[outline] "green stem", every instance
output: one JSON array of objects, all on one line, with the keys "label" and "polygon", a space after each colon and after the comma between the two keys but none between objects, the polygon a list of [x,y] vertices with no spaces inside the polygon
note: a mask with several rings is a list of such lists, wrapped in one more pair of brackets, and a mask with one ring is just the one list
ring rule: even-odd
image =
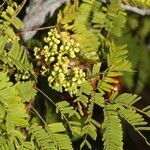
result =
[{"label": "green stem", "polygon": [[[56,105],[50,97],[38,88],[35,89],[38,91],[46,97],[57,109],[57,106]],[[71,132],[72,132],[72,128],[70,123],[69,122],[69,121],[65,115],[59,110],[59,111],[61,115],[63,119],[64,117],[64,119],[67,123]],[[44,120],[44,122],[45,122],[45,121]]]},{"label": "green stem", "polygon": [[38,111],[31,106],[31,108],[37,115],[46,126],[46,123],[39,113],[38,112]]}]

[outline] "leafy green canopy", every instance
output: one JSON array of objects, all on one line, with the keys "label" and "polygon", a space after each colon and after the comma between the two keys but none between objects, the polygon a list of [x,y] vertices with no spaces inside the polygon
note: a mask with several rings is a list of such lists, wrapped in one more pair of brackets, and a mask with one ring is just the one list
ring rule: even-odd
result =
[{"label": "leafy green canopy", "polygon": [[[141,130],[149,130],[148,121],[144,118],[149,118],[150,110],[148,106],[140,110],[133,105],[141,99],[135,94],[124,93],[120,95],[115,85],[119,84],[118,78],[124,74],[132,71],[132,65],[128,58],[128,51],[125,45],[117,44],[117,39],[121,37],[126,20],[126,12],[120,6],[120,1],[114,0],[109,3],[104,4],[96,0],[85,0],[79,1],[77,0],[72,3],[68,3],[58,14],[57,21],[55,27],[52,31],[58,31],[55,35],[48,31],[49,36],[44,38],[47,44],[42,47],[34,49],[34,55],[27,50],[26,46],[23,46],[21,39],[16,33],[22,26],[22,22],[17,16],[22,6],[18,5],[14,1],[5,2],[1,5],[0,20],[0,103],[0,149],[7,150],[9,149],[36,150],[40,149],[45,150],[73,150],[73,141],[80,139],[80,149],[93,149],[92,141],[98,141],[99,131],[102,135],[103,147],[104,150],[122,150],[124,142],[123,139],[123,133],[124,121],[128,124],[144,139],[146,144],[150,147],[150,143],[142,133]],[[62,83],[61,90],[56,89],[56,83],[60,83],[61,79],[55,78],[53,71],[64,74],[70,79],[69,87],[75,87],[76,91],[70,95],[66,91],[66,85]],[[68,61],[66,70],[72,70],[77,71],[83,74],[85,79],[76,86],[76,78],[80,78],[78,72],[72,75],[71,71],[67,72],[63,72],[61,58],[65,58]],[[140,1],[135,4],[133,0],[131,5],[146,7],[148,6],[148,1]],[[48,85],[60,92],[55,95],[55,91],[48,86],[45,77],[52,83]],[[26,76],[15,80],[15,76],[18,72]],[[130,1],[122,1],[127,4]],[[54,78],[49,78],[52,74]],[[52,109],[55,109],[55,113],[53,113]],[[46,72],[42,73],[45,68]],[[58,62],[59,66],[55,66]],[[25,77],[29,74],[29,78]],[[3,7],[4,4],[8,7]],[[99,110],[95,111],[97,107]]]}]

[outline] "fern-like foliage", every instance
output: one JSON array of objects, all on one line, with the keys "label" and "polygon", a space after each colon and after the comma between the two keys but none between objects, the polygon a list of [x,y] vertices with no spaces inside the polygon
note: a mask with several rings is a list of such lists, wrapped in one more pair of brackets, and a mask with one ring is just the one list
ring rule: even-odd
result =
[{"label": "fern-like foliage", "polygon": [[125,50],[126,46],[115,46],[113,42],[112,44],[111,42],[109,52],[107,60],[109,71],[119,72],[126,71],[131,71],[132,66],[131,63],[131,61],[130,63],[128,59],[127,61],[127,52],[126,48]]},{"label": "fern-like foliage", "polygon": [[13,44],[8,54],[8,58],[10,59],[12,64],[13,64],[18,68],[16,69],[22,70],[26,70],[24,71],[28,70],[33,72],[32,69],[32,65],[29,61],[27,53],[27,49],[26,51],[25,47],[19,45],[18,41],[16,40],[14,40]]},{"label": "fern-like foliage", "polygon": [[123,94],[115,98],[115,95],[111,100],[112,102],[120,105],[118,111],[118,112],[122,119],[126,120],[139,134],[146,142],[149,146],[150,144],[146,139],[141,133],[140,131],[143,130],[149,130],[149,127],[147,126],[148,122],[145,120],[144,116],[147,116],[148,118],[148,113],[145,113],[144,110],[147,111],[149,106],[143,109],[143,111],[133,106],[136,102],[138,102],[141,98],[134,94],[135,95],[124,93],[126,94]]},{"label": "fern-like foliage", "polygon": [[114,99],[112,98],[110,98],[112,102],[113,101],[115,103],[119,103],[124,104],[130,106],[132,106],[133,105],[141,99],[141,97],[139,97],[135,94],[124,93],[124,94],[119,95],[118,97]]},{"label": "fern-like foliage", "polygon": [[37,149],[46,150],[46,149],[49,150],[49,149],[54,150],[72,150],[72,144],[68,135],[64,133],[66,130],[63,125],[62,123],[54,123],[45,127],[45,130],[43,127],[36,124],[34,124],[28,129],[30,134],[31,134],[31,141],[33,141]]},{"label": "fern-like foliage", "polygon": [[103,131],[104,131],[103,135],[104,145],[104,149],[123,149],[123,142],[122,144],[123,136],[122,125],[121,121],[122,119],[124,120],[131,125],[136,132],[144,139],[148,146],[150,144],[141,132],[141,130],[149,130],[149,127],[147,127],[147,123],[148,124],[143,115],[147,115],[146,116],[148,115],[142,111],[138,109],[133,106],[131,106],[140,100],[140,99],[141,98],[136,95],[128,94],[126,93],[121,95],[117,97],[117,93],[114,93],[110,98],[110,100],[111,104],[106,105],[105,109],[104,110],[104,114],[105,116],[103,124]]},{"label": "fern-like foliage", "polygon": [[34,98],[36,93],[36,89],[35,91],[34,86],[35,83],[33,81],[29,81],[27,82],[19,82],[16,84],[15,85],[16,90],[17,89],[19,97],[20,97],[23,102],[28,102]]},{"label": "fern-like foliage", "polygon": [[[115,92],[114,85],[119,83],[118,79],[126,72],[132,71],[132,67],[131,63],[128,59],[128,51],[124,45],[118,44],[115,40],[122,35],[122,30],[126,21],[126,14],[120,6],[121,1],[115,0],[110,1],[104,4],[98,0],[86,0],[70,2],[66,6],[62,7],[57,19],[56,29],[50,31],[59,31],[54,34],[51,32],[47,33],[50,35],[44,40],[48,41],[44,49],[46,50],[48,46],[53,47],[50,52],[54,51],[51,58],[53,62],[39,60],[35,60],[34,68],[28,56],[33,57],[22,44],[20,37],[16,33],[22,26],[22,21],[17,17],[18,13],[22,6],[19,6],[11,0],[3,4],[9,5],[0,9],[0,149],[5,150],[13,150],[17,149],[22,150],[73,150],[73,140],[81,139],[80,147],[74,149],[94,149],[91,141],[97,141],[101,132],[104,150],[123,150],[123,127],[125,122],[145,140],[146,144],[150,146],[150,143],[142,133],[141,130],[150,130],[146,119],[150,117],[150,106],[146,107],[141,110],[134,105],[142,98],[134,94],[125,93],[118,95],[119,92]],[[78,82],[72,82],[80,78],[80,72],[85,74],[85,80],[75,89],[78,91],[70,96],[66,91],[59,96],[51,89],[47,86],[43,78],[35,81],[25,81],[27,82],[14,81],[11,70],[15,69],[25,73],[30,73],[34,76],[34,69],[39,71],[40,73],[43,64],[48,66],[47,76],[52,70],[55,62],[55,58],[61,58],[60,49],[68,50],[69,49],[75,49],[77,44],[81,50],[78,54],[73,57],[71,55],[63,54],[68,61],[67,68],[71,69],[75,67],[76,75],[74,79],[67,82],[73,86]],[[148,1],[136,1],[132,0],[132,4],[127,0],[122,0],[123,3],[136,6],[148,8]],[[57,73],[61,73],[60,81],[64,71],[66,76],[73,77],[69,70],[63,70],[60,65],[60,69],[55,68],[56,74],[53,70],[54,77]],[[67,32],[72,40],[66,41],[66,45],[60,46],[60,42]],[[54,115],[50,111],[54,109],[55,119],[51,118]],[[45,107],[52,109],[48,111],[44,111]],[[50,54],[43,50],[45,56]],[[52,103],[45,104],[46,99]],[[44,94],[44,101],[40,94]],[[41,92],[35,97],[37,91]],[[55,78],[54,84],[59,79]],[[40,90],[41,87],[45,93]],[[57,120],[55,123],[51,120]],[[66,67],[64,63],[62,65]],[[46,122],[51,122],[50,124]],[[38,83],[36,88],[37,81]]]},{"label": "fern-like foliage", "polygon": [[23,72],[27,72],[29,71],[33,74],[34,74],[33,71],[33,67],[31,63],[30,63],[28,59],[27,51],[22,45],[21,47],[17,39],[14,40],[12,44],[9,52],[7,52],[3,49],[8,45],[7,40],[7,38],[5,37],[1,37],[1,43],[2,49],[0,49],[1,50],[0,54],[0,58],[4,63],[9,65],[9,66],[13,68],[13,66],[16,66],[17,69]]},{"label": "fern-like foliage", "polygon": [[50,135],[53,140],[57,148],[57,149],[68,150],[73,150],[72,144],[71,140],[68,135],[64,133],[66,130],[62,123],[53,123],[49,125],[47,129],[48,134]]},{"label": "fern-like foliage", "polygon": [[37,126],[39,125],[35,124],[31,126],[29,132],[30,133],[32,134],[31,139],[33,141],[34,141],[36,147],[42,149],[42,150],[51,149],[57,150],[57,149],[54,144],[52,140],[49,136],[47,132],[41,127],[43,126]]},{"label": "fern-like foliage", "polygon": [[123,26],[124,27],[126,20],[126,14],[122,8],[120,6],[120,0],[114,0],[109,2],[111,3],[106,7],[101,4],[102,3],[96,2],[95,1],[94,8],[95,8],[93,14],[92,23],[94,24],[93,27],[97,29],[104,30],[109,33],[106,34],[117,36],[120,36],[122,31]]},{"label": "fern-like foliage", "polygon": [[0,34],[1,32],[0,41],[1,39],[0,46],[0,60],[2,60],[4,64],[8,64],[12,69],[15,65],[15,67],[22,72],[29,72],[29,71],[33,74],[34,74],[32,65],[29,61],[28,57],[27,50],[23,45],[20,45],[19,40],[20,42],[20,37],[16,35],[15,30],[21,29],[23,25],[22,21],[17,17],[17,13],[19,8],[19,6],[15,3],[14,2],[12,7],[8,6],[5,11],[3,11],[0,15]]},{"label": "fern-like foliage", "polygon": [[81,4],[78,11],[78,15],[76,15],[76,17],[74,21],[73,27],[73,31],[75,32],[74,38],[80,43],[82,49],[81,56],[87,59],[96,60],[98,59],[97,54],[100,42],[99,43],[98,35],[96,35],[91,27],[91,19],[90,15],[93,11],[94,8],[93,3],[96,1],[94,0],[90,0],[92,1],[85,0],[84,3]]},{"label": "fern-like foliage", "polygon": [[79,113],[75,110],[73,106],[72,106],[66,101],[63,101],[56,103],[56,113],[60,113],[61,118],[65,120],[68,125],[69,128],[73,135],[77,135],[75,134],[80,135],[81,133],[81,124],[78,120],[78,122],[76,121],[72,121],[70,117],[75,116],[73,117],[77,117],[77,119],[80,119],[80,117]]},{"label": "fern-like foliage", "polygon": [[120,116],[130,124],[134,129],[145,141],[148,146],[150,146],[150,144],[147,140],[145,136],[139,131],[143,130],[149,130],[149,127],[145,126],[149,123],[145,121],[143,116],[137,113],[136,110],[127,108],[122,109],[124,108],[122,108],[119,112]]},{"label": "fern-like foliage", "polygon": [[146,120],[145,122],[143,116],[135,112],[137,111],[131,109],[127,109],[123,108],[125,109],[121,109],[119,112],[122,117],[123,118],[132,125],[134,126],[138,126],[147,125],[147,124]]},{"label": "fern-like foliage", "polygon": [[[3,111],[2,115],[6,115],[6,128],[8,132],[11,132],[11,130],[15,129],[15,126],[27,126],[28,124],[26,120],[25,119],[27,116],[25,112],[24,106],[22,102],[21,103],[21,99],[18,95],[18,92],[12,84],[12,83],[7,81],[9,80],[5,73],[0,73],[0,79],[1,85],[0,89],[1,101],[1,105],[5,107],[6,107]],[[2,118],[5,116],[1,116]],[[17,115],[16,113],[17,111]]]},{"label": "fern-like foliage", "polygon": [[[25,108],[25,106],[22,102],[20,97],[18,96],[18,92],[12,84],[12,83],[8,81],[10,79],[4,73],[0,73],[0,98],[1,96],[0,103],[1,110],[0,112],[1,116],[0,114],[1,133],[1,138],[4,142],[5,140],[5,144],[9,143],[9,139],[11,142],[11,146],[12,146],[16,145],[15,141],[17,141],[17,139],[21,139],[20,140],[25,138],[20,129],[28,126],[27,116]],[[4,145],[2,144],[1,146],[3,147]]]},{"label": "fern-like foliage", "polygon": [[101,92],[105,91],[109,92],[113,90],[114,87],[112,85],[113,83],[117,83],[118,81],[114,78],[121,76],[125,71],[127,72],[132,70],[132,66],[131,62],[127,59],[127,51],[125,46],[117,46],[113,43],[115,42],[110,42],[112,43],[108,43],[109,47],[109,52],[107,56],[107,63],[108,67],[107,69],[102,76],[102,78],[99,82],[98,84],[98,88]]},{"label": "fern-like foliage", "polygon": [[20,147],[19,146],[20,150],[34,150],[35,148],[34,143],[30,141],[24,141]]},{"label": "fern-like foliage", "polygon": [[104,117],[103,128],[103,133],[104,131],[103,136],[104,146],[104,150],[113,150],[111,149],[119,150],[123,149],[123,133],[122,128],[121,121],[116,110],[117,107],[114,105],[107,105],[104,110],[104,115],[105,119]]},{"label": "fern-like foliage", "polygon": [[[78,97],[73,101],[76,103],[77,103],[77,110],[80,112],[81,116],[86,116],[86,118],[84,122],[82,127],[81,134],[83,136],[83,140],[80,146],[80,150],[81,149],[86,145],[90,150],[92,147],[88,138],[88,136],[94,140],[95,142],[97,138],[97,129],[100,128],[101,128],[101,124],[96,120],[93,118],[94,106],[97,105],[100,107],[104,107],[104,99],[102,94],[100,93],[94,93],[92,86],[88,83],[90,82],[83,82],[78,93]],[[97,73],[97,72],[98,71],[94,72]]]},{"label": "fern-like foliage", "polygon": [[[83,138],[84,136],[83,140],[84,139],[80,146],[81,150],[86,144],[89,149],[93,148],[92,147],[89,140],[88,141],[88,136],[94,140],[95,142],[97,139],[97,129],[100,128],[101,128],[101,124],[93,118],[94,105],[95,103],[96,98],[93,96],[94,97],[89,100],[90,104],[88,106],[88,111],[87,109],[88,117],[86,119],[82,128],[82,133],[81,131]],[[104,98],[98,97],[98,99],[96,100],[100,101]],[[101,102],[97,102],[100,103],[101,105]]]}]

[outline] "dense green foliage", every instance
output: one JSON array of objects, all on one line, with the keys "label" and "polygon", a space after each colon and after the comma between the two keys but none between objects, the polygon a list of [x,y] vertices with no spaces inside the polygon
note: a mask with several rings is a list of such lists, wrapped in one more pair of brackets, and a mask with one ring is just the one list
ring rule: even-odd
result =
[{"label": "dense green foliage", "polygon": [[[98,147],[107,150],[122,150],[124,146],[124,128],[128,125],[141,137],[149,147],[150,144],[142,132],[143,130],[150,131],[149,123],[150,111],[150,106],[140,109],[134,105],[142,99],[137,94],[123,93],[121,94],[119,90],[120,78],[122,77],[124,81],[128,80],[133,81],[135,74],[134,69],[140,61],[144,65],[144,59],[138,57],[139,54],[134,47],[137,43],[138,39],[129,43],[132,36],[130,32],[123,37],[123,31],[133,30],[137,29],[139,36],[145,38],[150,31],[143,31],[128,19],[126,12],[120,6],[121,1],[117,0],[113,0],[106,4],[102,3],[97,0],[75,0],[66,4],[58,13],[57,20],[51,30],[46,32],[49,34],[44,36],[43,40],[31,40],[25,44],[18,34],[23,25],[22,21],[17,17],[19,12],[22,10],[22,6],[10,0],[9,2],[5,1],[0,6],[0,149],[5,150],[40,150],[62,150],[85,149],[93,149],[93,141],[101,142],[99,136],[102,136],[101,141],[104,146]],[[122,0],[123,3],[144,8],[150,8],[149,4],[149,0],[146,1]],[[135,92],[140,92],[149,76],[143,77],[143,72],[148,68],[143,68],[140,73],[136,85],[140,88],[135,88]],[[131,57],[133,60],[133,67],[127,55],[131,55],[127,45],[134,50],[135,58]],[[134,82],[126,82],[126,86],[130,89],[134,86]],[[73,146],[75,141],[80,141],[78,148]],[[144,21],[143,26],[147,26],[148,19]],[[141,52],[145,57],[148,52]],[[125,28],[126,20],[129,26]],[[31,46],[29,50],[29,42]]]}]

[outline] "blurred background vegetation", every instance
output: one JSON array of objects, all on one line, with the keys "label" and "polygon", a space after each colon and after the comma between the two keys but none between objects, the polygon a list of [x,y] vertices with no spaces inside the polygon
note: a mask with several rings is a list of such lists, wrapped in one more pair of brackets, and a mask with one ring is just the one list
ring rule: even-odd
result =
[{"label": "blurred background vegetation", "polygon": [[150,94],[150,47],[150,16],[142,16],[132,13],[128,13],[127,21],[125,30],[123,35],[118,42],[121,43],[127,44],[128,46],[127,45],[129,52],[129,58],[132,62],[134,68],[134,72],[126,74],[123,78],[122,80],[123,82],[123,90],[138,94],[143,96],[143,103],[145,103],[150,104],[149,96]]},{"label": "blurred background vegetation", "polygon": [[[150,105],[150,16],[143,16],[133,13],[129,13],[128,11],[128,14],[126,28],[123,35],[118,42],[120,43],[124,43],[128,45],[129,55],[129,59],[133,62],[134,72],[125,74],[122,79],[122,90],[125,91],[135,93],[142,96],[142,101],[136,105],[138,108],[142,108],[145,106]],[[147,150],[150,148],[145,147],[135,134],[131,132],[132,133],[129,133],[126,141],[128,146],[127,149],[131,148],[130,145],[135,149],[140,150]],[[148,138],[150,138],[150,134],[146,133]]]},{"label": "blurred background vegetation", "polygon": [[[142,16],[134,13],[128,12],[126,27],[124,31],[123,35],[119,40],[118,42],[121,43],[127,44],[127,45],[129,52],[129,58],[132,62],[134,68],[134,72],[125,74],[122,79],[121,81],[121,85],[122,89],[121,92],[128,92],[137,93],[137,94],[142,96],[142,100],[137,105],[138,108],[142,108],[145,106],[150,105],[150,16]],[[134,133],[128,130],[126,133],[126,142],[127,146],[126,149],[128,150],[132,149],[141,150],[148,150],[149,148],[144,146],[144,145],[141,140],[139,140],[138,136]],[[150,138],[150,134],[146,133],[148,138]]]}]

